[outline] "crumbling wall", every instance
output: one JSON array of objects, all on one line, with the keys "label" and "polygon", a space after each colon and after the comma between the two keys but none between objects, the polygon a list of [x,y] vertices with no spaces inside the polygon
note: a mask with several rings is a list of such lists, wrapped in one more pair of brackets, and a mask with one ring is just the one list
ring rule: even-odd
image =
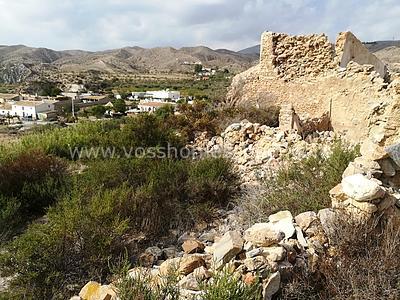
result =
[{"label": "crumbling wall", "polygon": [[[400,132],[398,125],[400,121],[400,97],[396,89],[400,90],[400,84],[394,85],[393,73],[391,77],[392,83],[387,83],[375,69],[381,65],[377,61],[376,67],[372,65],[361,65],[352,61],[348,62],[344,68],[339,68],[339,61],[343,61],[349,51],[356,53],[363,51],[353,34],[342,33],[338,39],[337,53],[333,53],[326,36],[320,35],[297,37],[290,37],[286,35],[267,32],[262,35],[262,42],[260,64],[234,77],[227,96],[227,104],[234,106],[252,106],[261,107],[270,105],[281,106],[287,104],[292,104],[301,120],[312,119],[325,119],[326,114],[331,117],[331,128],[336,131],[347,134],[348,138],[354,141],[361,141],[371,134],[377,137],[384,142],[389,136],[393,137]],[[353,41],[355,46],[351,46],[348,41]],[[355,55],[359,60],[364,56]]]},{"label": "crumbling wall", "polygon": [[361,41],[356,38],[351,32],[343,32],[339,34],[336,43],[336,48],[337,62],[340,67],[346,67],[350,61],[356,62],[361,65],[373,65],[376,72],[379,73],[382,78],[386,78],[388,74],[388,70],[386,65],[381,61],[364,46]]},{"label": "crumbling wall", "polygon": [[262,36],[260,60],[260,66],[264,71],[269,73],[273,70],[280,78],[291,79],[308,75],[317,76],[325,72],[333,67],[335,54],[333,46],[329,41],[327,36],[323,34],[322,35],[294,36],[290,36],[286,34],[280,33],[265,32]]}]

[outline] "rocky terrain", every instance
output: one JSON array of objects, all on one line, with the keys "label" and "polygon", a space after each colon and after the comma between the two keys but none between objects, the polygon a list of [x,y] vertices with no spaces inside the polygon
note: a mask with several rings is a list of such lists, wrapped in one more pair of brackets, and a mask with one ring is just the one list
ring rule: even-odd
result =
[{"label": "rocky terrain", "polygon": [[223,49],[215,50],[205,47],[191,47],[176,49],[169,47],[148,49],[137,47],[132,47],[96,52],[91,52],[78,50],[56,51],[49,49],[28,47],[21,45],[15,46],[0,46],[0,82],[11,83],[20,82],[39,75],[43,72],[77,72],[96,71],[110,73],[128,73],[137,74],[193,72],[193,66],[185,64],[200,62],[205,66],[210,67],[226,68],[235,72],[242,71],[250,67],[258,57],[251,54],[243,54]]},{"label": "rocky terrain", "polygon": [[[355,228],[361,224],[368,224],[374,217],[384,215],[395,228],[400,225],[400,195],[398,191],[400,174],[399,170],[398,145],[384,149],[367,139],[361,146],[361,156],[351,163],[344,173],[342,182],[330,191],[333,207],[323,209],[317,212],[309,211],[294,215],[289,211],[280,211],[265,217],[265,221],[248,227],[240,220],[240,211],[236,210],[226,212],[221,220],[217,220],[205,230],[188,232],[179,237],[177,246],[164,244],[148,248],[139,258],[140,267],[129,270],[126,279],[120,277],[114,282],[105,285],[92,281],[87,283],[73,300],[118,300],[120,281],[145,279],[147,284],[155,288],[164,282],[169,274],[175,273],[178,278],[179,299],[203,299],[204,292],[201,287],[214,279],[222,270],[243,281],[247,286],[261,281],[263,300],[274,299],[274,295],[282,288],[285,280],[292,277],[295,272],[314,273],[326,257],[335,258],[335,233],[343,222],[353,222]],[[305,141],[294,133],[290,133],[245,122],[230,125],[222,135],[202,145],[206,151],[221,145],[217,140],[224,140],[229,148],[230,156],[237,162],[247,152],[241,143],[268,141],[266,148],[275,153],[286,148],[294,150],[300,145],[308,143],[314,149],[324,147],[324,141],[330,143],[335,133],[331,132],[320,134],[319,142]],[[302,145],[303,152],[296,152],[299,157],[307,155],[306,146]],[[244,173],[251,173],[251,169],[247,169]],[[256,160],[253,155],[252,162]]]}]

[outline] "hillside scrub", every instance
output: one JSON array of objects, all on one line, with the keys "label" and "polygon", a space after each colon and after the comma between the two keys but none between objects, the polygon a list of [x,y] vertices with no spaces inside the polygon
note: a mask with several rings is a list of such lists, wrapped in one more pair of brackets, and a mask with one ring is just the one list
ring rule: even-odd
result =
[{"label": "hillside scrub", "polygon": [[342,219],[335,223],[335,228],[330,232],[329,239],[333,251],[321,257],[320,263],[314,273],[310,272],[295,272],[292,278],[283,284],[280,299],[331,299],[335,300],[350,299],[365,299],[369,300],[392,299],[400,299],[400,262],[398,258],[400,254],[400,229],[388,219],[379,216],[370,222],[366,223],[361,223],[344,214]]},{"label": "hillside scrub", "polygon": [[337,140],[325,154],[320,150],[308,157],[299,161],[293,160],[289,157],[276,173],[269,178],[265,180],[261,189],[256,193],[249,194],[247,201],[243,201],[244,213],[247,219],[253,221],[260,221],[264,217],[281,210],[288,210],[295,214],[307,211],[316,211],[330,206],[331,202],[329,191],[341,181],[342,175],[349,163],[359,156],[359,152],[358,147],[351,147],[341,140]]},{"label": "hillside scrub", "polygon": [[12,233],[15,227],[24,223],[31,218],[39,216],[45,212],[46,208],[55,203],[57,199],[66,190],[69,180],[66,162],[54,156],[47,155],[40,151],[29,151],[16,157],[0,162],[0,241]]},{"label": "hillside scrub", "polygon": [[[47,214],[48,220],[47,224],[35,224],[30,226],[27,231],[8,244],[6,253],[1,256],[1,268],[7,275],[18,274],[12,284],[12,291],[18,294],[37,295],[44,299],[50,298],[61,299],[61,295],[74,294],[67,288],[72,284],[82,285],[89,280],[96,280],[104,282],[111,273],[108,262],[117,258],[127,250],[133,258],[137,245],[130,245],[125,237],[139,235],[143,235],[149,240],[166,235],[170,229],[182,229],[192,227],[199,216],[193,214],[197,205],[205,203],[213,207],[223,207],[235,195],[237,182],[228,162],[221,158],[210,158],[203,161],[156,160],[144,159],[119,159],[99,161],[90,163],[86,171],[74,177],[72,191],[63,200],[52,207]],[[198,172],[205,168],[209,170],[204,175]],[[207,200],[202,194],[208,193]],[[210,186],[209,182],[216,183]]]}]

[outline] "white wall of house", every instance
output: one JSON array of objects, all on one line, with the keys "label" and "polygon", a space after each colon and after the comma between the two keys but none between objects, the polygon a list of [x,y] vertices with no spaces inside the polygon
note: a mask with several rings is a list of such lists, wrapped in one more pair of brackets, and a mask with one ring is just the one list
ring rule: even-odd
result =
[{"label": "white wall of house", "polygon": [[153,98],[155,100],[162,100],[171,99],[172,101],[176,101],[180,99],[180,92],[178,91],[173,91],[163,90],[161,91],[148,91],[146,94]]},{"label": "white wall of house", "polygon": [[52,103],[43,102],[31,104],[19,103],[18,102],[12,105],[12,111],[11,115],[27,118],[37,119],[38,118],[37,114],[40,113],[44,112],[53,111],[54,109],[54,104]]}]

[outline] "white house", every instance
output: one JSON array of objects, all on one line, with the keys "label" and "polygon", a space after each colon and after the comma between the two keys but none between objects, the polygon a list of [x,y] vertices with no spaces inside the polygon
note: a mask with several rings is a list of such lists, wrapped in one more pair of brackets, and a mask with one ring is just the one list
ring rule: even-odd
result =
[{"label": "white house", "polygon": [[54,111],[54,101],[28,101],[22,100],[24,101],[20,101],[12,103],[12,107],[11,114],[12,116],[16,116],[24,118],[30,118],[34,120],[38,119],[39,118],[38,114],[41,113],[47,112]]},{"label": "white house", "polygon": [[168,100],[170,100],[174,102],[178,101],[180,98],[180,92],[178,91],[162,90],[160,91],[147,91],[146,93],[146,97],[150,98],[154,101],[157,101],[164,102]]}]

